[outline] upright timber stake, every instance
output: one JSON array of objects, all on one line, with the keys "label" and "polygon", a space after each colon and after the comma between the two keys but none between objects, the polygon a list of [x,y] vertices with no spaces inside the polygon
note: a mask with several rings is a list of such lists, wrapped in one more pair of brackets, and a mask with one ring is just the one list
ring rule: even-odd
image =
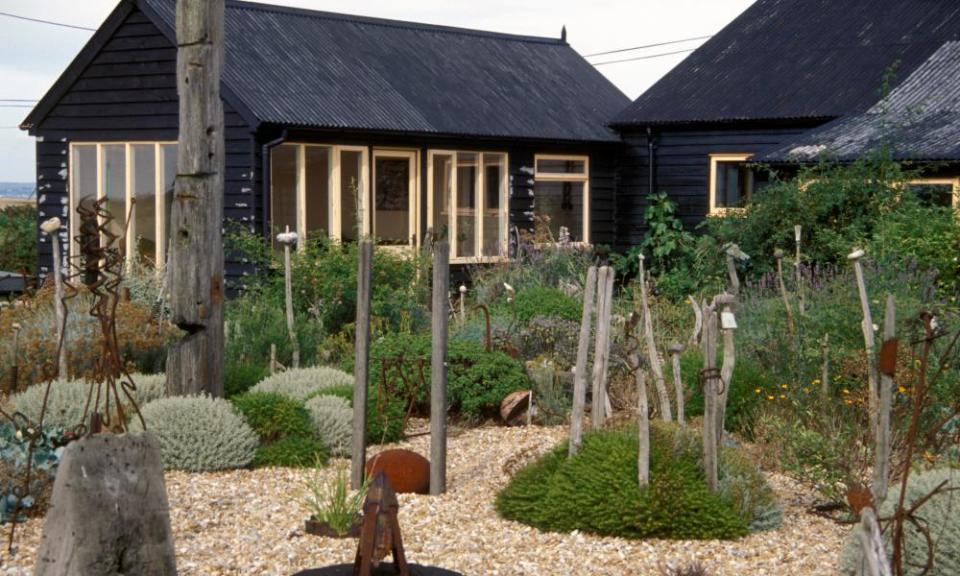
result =
[{"label": "upright timber stake", "polygon": [[868,402],[869,418],[872,432],[876,432],[878,401],[878,386],[877,365],[875,355],[875,337],[872,316],[862,266],[860,260],[866,253],[861,249],[855,249],[848,257],[853,265],[863,316],[861,327],[864,338],[868,377]]},{"label": "upright timber stake", "polygon": [[720,375],[720,385],[722,389],[717,396],[716,415],[717,442],[721,441],[723,437],[725,424],[725,410],[732,381],[735,364],[735,354],[734,335],[737,325],[732,306],[735,302],[735,298],[728,294],[721,294],[716,299],[716,306],[722,306],[720,313],[720,326],[723,342],[723,357]]},{"label": "upright timber stake", "polygon": [[466,321],[466,299],[467,287],[462,283],[459,288],[460,298],[459,302],[460,322],[461,325],[465,325]]},{"label": "upright timber stake", "polygon": [[65,333],[66,327],[66,309],[63,300],[64,293],[63,288],[63,280],[61,268],[62,262],[61,250],[59,242],[59,233],[63,225],[58,217],[54,217],[42,222],[41,228],[51,239],[53,254],[53,268],[55,292],[55,309],[57,321],[57,328],[56,335],[58,343],[58,376],[63,379],[69,378],[66,351]]},{"label": "upright timber stake", "polygon": [[593,371],[592,414],[592,426],[594,430],[602,428],[606,415],[606,381],[608,365],[611,304],[613,289],[613,269],[608,266],[603,266],[599,269],[597,285],[598,292],[597,303],[597,324]]},{"label": "upright timber stake", "polygon": [[170,306],[173,323],[185,331],[185,336],[168,348],[166,392],[170,395],[209,394],[216,397],[223,397],[223,302],[224,298],[222,228],[224,188],[224,119],[219,87],[224,58],[224,0],[177,0],[177,81],[179,100],[179,137],[177,173],[171,218],[170,287]]},{"label": "upright timber stake", "polygon": [[367,400],[369,357],[371,285],[371,275],[373,255],[372,241],[368,238],[360,241],[358,264],[358,288],[355,333],[355,357],[353,403],[353,429],[351,459],[351,485],[354,490],[360,489],[365,479]]},{"label": "upright timber stake", "polygon": [[685,404],[684,391],[681,372],[680,356],[684,349],[679,343],[673,343],[668,348],[671,359],[677,409],[677,420],[681,428],[685,427]]},{"label": "upright timber stake", "polygon": [[774,253],[777,264],[777,274],[779,287],[784,304],[787,318],[788,328],[792,336],[796,333],[796,329],[792,309],[790,302],[789,297],[784,281],[782,264],[784,253],[782,249],[777,248]]},{"label": "upright timber stake", "polygon": [[796,288],[798,296],[798,311],[801,316],[805,316],[805,298],[803,288],[801,262],[801,249],[802,227],[800,224],[794,226],[795,236],[795,274]]},{"label": "upright timber stake", "polygon": [[636,367],[635,376],[638,398],[638,485],[642,488],[649,484],[650,446],[650,430],[648,396],[644,370],[638,356],[634,354],[631,361]]},{"label": "upright timber stake", "polygon": [[443,494],[446,490],[446,455],[447,433],[446,428],[447,406],[447,349],[448,327],[449,255],[449,243],[445,240],[435,243],[433,269],[432,336],[431,375],[430,468],[430,495]]},{"label": "upright timber stake", "polygon": [[649,363],[653,373],[660,406],[661,418],[667,422],[672,421],[671,408],[660,359],[656,348],[651,311],[649,306],[645,276],[644,256],[641,252],[639,256],[639,269],[641,300],[644,322],[644,327]]},{"label": "upright timber stake", "polygon": [[284,248],[284,269],[285,291],[286,317],[289,338],[292,348],[292,368],[299,368],[299,345],[295,331],[295,327],[293,307],[292,289],[291,248],[297,243],[298,237],[296,232],[290,232],[288,225],[285,232],[277,235],[277,240]]},{"label": "upright timber stake", "polygon": [[702,341],[702,347],[705,365],[700,377],[704,395],[704,420],[703,424],[704,468],[709,488],[715,493],[718,489],[718,466],[717,455],[718,445],[716,421],[717,413],[717,391],[719,376],[716,366],[717,340],[718,333],[717,316],[714,304],[704,308],[704,329]]},{"label": "upright timber stake", "polygon": [[737,244],[733,243],[729,243],[724,247],[724,251],[728,275],[729,283],[728,292],[735,296],[739,296],[740,283],[736,268],[736,260],[744,261],[749,259],[749,256],[741,250]]},{"label": "upright timber stake", "polygon": [[582,443],[582,434],[587,378],[587,368],[594,299],[597,282],[597,266],[589,266],[584,291],[584,298],[574,378],[574,393],[571,417],[571,425],[569,449],[569,455],[573,457],[579,450]]}]

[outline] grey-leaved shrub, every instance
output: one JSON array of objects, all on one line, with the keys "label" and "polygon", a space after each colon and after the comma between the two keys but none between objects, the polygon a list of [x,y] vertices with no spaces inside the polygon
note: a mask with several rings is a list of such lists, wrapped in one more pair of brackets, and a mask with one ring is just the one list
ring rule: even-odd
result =
[{"label": "grey-leaved shrub", "polygon": [[338,369],[324,366],[294,369],[272,374],[254,386],[249,392],[276,393],[303,402],[327,388],[338,386],[352,386],[353,382],[352,376]]},{"label": "grey-leaved shrub", "polygon": [[[162,461],[165,468],[198,472],[232,469],[245,467],[253,460],[258,444],[257,435],[231,403],[223,399],[206,396],[161,398],[148,403],[140,409],[147,427],[157,438],[160,444]],[[131,431],[141,430],[140,422],[135,418],[131,423]]]},{"label": "grey-leaved shrub", "polygon": [[[933,545],[933,558],[932,569],[925,573],[929,576],[952,576],[960,574],[960,523],[957,518],[960,511],[960,471],[951,469],[936,469],[924,472],[912,473],[908,481],[904,505],[908,510],[915,502],[933,492],[935,488],[944,483],[943,490],[923,504],[916,513],[925,529],[929,531],[930,539]],[[920,529],[907,521],[904,526],[904,567],[906,576],[917,576],[923,573],[928,560],[927,540]],[[845,575],[857,574],[856,569],[862,558],[862,550],[857,532],[859,525],[847,535],[841,555],[841,573]],[[900,495],[900,484],[895,482],[879,511],[880,518],[893,518]],[[891,528],[883,531],[883,538],[888,557],[892,557]]]},{"label": "grey-leaved shrub", "polygon": [[332,454],[339,455],[349,454],[352,440],[352,433],[353,411],[349,402],[339,396],[319,395],[312,398],[306,402],[306,407],[309,412],[318,436],[329,449]]}]

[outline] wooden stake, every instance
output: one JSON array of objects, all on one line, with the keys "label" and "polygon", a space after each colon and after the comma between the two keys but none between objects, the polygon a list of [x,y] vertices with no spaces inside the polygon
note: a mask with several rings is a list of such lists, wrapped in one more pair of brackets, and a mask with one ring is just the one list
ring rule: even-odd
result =
[{"label": "wooden stake", "polygon": [[366,238],[360,241],[358,253],[358,263],[357,306],[355,328],[355,358],[353,404],[353,429],[351,459],[351,486],[355,491],[361,488],[365,478],[367,404],[369,357],[371,285],[373,254],[372,240]]},{"label": "wooden stake", "polygon": [[[717,442],[722,441],[725,430],[725,410],[732,382],[735,365],[735,350],[734,339],[735,323],[731,306],[735,301],[734,297],[728,294],[721,294],[716,299],[716,305],[722,306],[720,327],[723,340],[723,357],[720,375],[721,379],[720,384],[721,390],[716,397],[716,418]],[[731,318],[731,325],[725,325],[724,318]]]},{"label": "wooden stake", "polygon": [[581,447],[587,378],[587,367],[593,308],[597,283],[597,266],[589,266],[584,291],[583,307],[580,327],[576,365],[574,369],[574,393],[571,417],[571,425],[569,449],[569,456],[575,455]]},{"label": "wooden stake", "polygon": [[677,420],[681,428],[685,427],[685,394],[682,379],[680,357],[683,350],[683,346],[677,343],[672,343],[668,349],[671,359],[677,411]]},{"label": "wooden stake", "polygon": [[610,303],[613,291],[613,272],[609,266],[602,266],[598,273],[597,326],[593,370],[592,427],[596,430],[602,428],[606,415],[606,380],[608,365],[610,325]]},{"label": "wooden stake", "polygon": [[872,316],[862,266],[860,260],[865,254],[864,250],[857,249],[847,256],[853,265],[863,316],[861,327],[864,338],[868,377],[868,406],[871,431],[876,433],[878,402],[878,385],[877,366],[875,352],[875,337]]},{"label": "wooden stake", "polygon": [[216,397],[223,397],[223,311],[224,289],[223,283],[224,255],[222,241],[224,182],[224,119],[219,87],[224,58],[224,0],[177,0],[176,34],[177,38],[177,81],[179,100],[179,126],[177,176],[170,225],[171,244],[170,259],[170,306],[173,323],[185,331],[185,336],[168,348],[166,391],[168,395],[193,395],[206,393]]},{"label": "wooden stake", "polygon": [[893,295],[888,295],[885,308],[883,343],[879,373],[880,381],[878,421],[877,423],[874,472],[872,492],[875,505],[880,506],[887,496],[890,469],[891,435],[891,417],[897,350],[895,302]]},{"label": "wooden stake", "polygon": [[460,310],[460,321],[461,325],[465,325],[466,319],[466,310],[465,301],[466,297],[467,289],[465,285],[461,284],[459,288],[460,298],[459,306]]},{"label": "wooden stake", "polygon": [[638,483],[641,488],[646,486],[649,482],[650,441],[648,397],[644,371],[638,356],[634,353],[630,359],[630,363],[637,368],[634,373],[637,387],[638,403]]},{"label": "wooden stake", "polygon": [[292,285],[291,247],[298,241],[296,232],[291,233],[288,225],[283,233],[277,236],[278,242],[284,246],[284,266],[286,318],[288,333],[292,349],[292,368],[299,368],[299,345],[295,330],[295,325],[293,308]]},{"label": "wooden stake", "polygon": [[431,367],[430,473],[430,494],[435,495],[443,494],[446,490],[446,462],[447,370],[448,307],[449,275],[449,244],[445,239],[435,244],[433,268],[432,348]]},{"label": "wooden stake", "polygon": [[800,316],[805,316],[805,297],[803,287],[801,263],[802,265],[801,252],[802,225],[795,225],[795,266],[796,288],[798,296],[798,308]]},{"label": "wooden stake", "polygon": [[649,363],[654,376],[655,384],[660,405],[661,418],[666,422],[672,421],[671,408],[662,368],[654,337],[652,317],[648,302],[644,264],[644,257],[642,253],[638,255],[639,263],[639,270],[641,301],[644,320],[644,327]]},{"label": "wooden stake", "polygon": [[693,296],[689,296],[688,300],[693,310],[695,318],[695,325],[688,343],[689,347],[699,347],[703,325],[703,315],[701,307]]},{"label": "wooden stake", "polygon": [[67,359],[66,333],[66,308],[64,302],[64,294],[62,270],[62,258],[59,240],[59,232],[62,227],[59,217],[53,217],[43,222],[40,229],[51,238],[53,257],[53,270],[55,294],[55,310],[57,321],[57,329],[56,334],[58,345],[58,376],[63,379],[69,379]]},{"label": "wooden stake", "polygon": [[717,451],[718,447],[716,418],[717,390],[716,358],[717,348],[717,315],[713,305],[704,308],[704,329],[702,346],[705,366],[702,379],[704,398],[704,415],[703,432],[704,454],[704,467],[708,485],[712,491],[718,491],[718,474]]},{"label": "wooden stake", "polygon": [[774,253],[777,264],[777,274],[779,287],[784,304],[787,318],[788,329],[791,335],[796,335],[796,330],[795,323],[788,293],[784,282],[783,273],[782,262],[784,254],[782,249],[777,248]]},{"label": "wooden stake", "polygon": [[830,363],[830,352],[829,343],[830,337],[829,333],[825,333],[821,341],[822,362],[821,371],[821,397],[825,400],[829,397],[830,381],[830,372],[831,368]]}]

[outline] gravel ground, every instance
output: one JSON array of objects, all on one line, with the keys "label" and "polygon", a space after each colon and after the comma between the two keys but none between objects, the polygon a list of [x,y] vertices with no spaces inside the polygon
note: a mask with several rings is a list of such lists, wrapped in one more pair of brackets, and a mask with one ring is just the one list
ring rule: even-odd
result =
[{"label": "gravel ground", "polygon": [[[633,541],[580,534],[547,534],[523,525],[498,518],[492,504],[496,491],[506,483],[505,465],[508,470],[545,451],[565,437],[566,428],[521,428],[481,427],[450,437],[448,459],[448,494],[438,497],[400,495],[400,522],[409,561],[442,566],[469,575],[660,575],[663,568],[699,560],[713,576],[756,575],[794,576],[834,574],[844,530],[832,522],[803,512],[811,494],[786,477],[771,474],[770,480],[787,506],[783,526],[777,530],[753,535],[737,541]],[[287,469],[261,469],[202,474],[170,472],[166,476],[180,575],[287,575],[306,568],[353,561],[356,541],[319,538],[303,533],[302,525],[309,512],[303,502],[305,471]],[[43,523],[36,518],[21,526],[18,536],[19,553],[11,559],[3,548],[1,574],[30,574]],[[400,445],[426,455],[429,450],[429,437],[419,436]]]}]

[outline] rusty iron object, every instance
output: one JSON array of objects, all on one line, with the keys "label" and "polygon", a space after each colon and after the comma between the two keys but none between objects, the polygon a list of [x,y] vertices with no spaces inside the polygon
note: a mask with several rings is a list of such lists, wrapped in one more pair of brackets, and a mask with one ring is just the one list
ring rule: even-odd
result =
[{"label": "rusty iron object", "polygon": [[430,486],[430,462],[423,456],[410,450],[402,449],[391,449],[379,453],[368,460],[365,466],[365,470],[368,477],[374,477],[382,471],[385,475],[388,481],[397,493],[407,493],[428,494]]},{"label": "rusty iron object", "polygon": [[484,313],[485,323],[485,338],[484,343],[486,352],[492,352],[493,348],[490,313],[488,306],[482,303],[475,306],[473,310],[480,310]]},{"label": "rusty iron object", "polygon": [[895,376],[899,341],[894,337],[883,342],[879,358],[879,370],[881,374],[888,376],[892,378]]},{"label": "rusty iron object", "polygon": [[402,576],[410,575],[404,551],[398,517],[399,504],[394,491],[384,473],[380,472],[373,478],[363,505],[363,521],[353,569],[354,576],[372,576],[373,572],[387,555],[392,555],[395,574]]},{"label": "rusty iron object", "polygon": [[[145,430],[146,426],[134,396],[136,386],[120,355],[116,326],[117,307],[120,300],[125,257],[120,237],[109,228],[116,218],[104,207],[107,198],[97,200],[87,196],[78,203],[77,212],[79,217],[78,234],[74,239],[79,247],[79,253],[71,256],[63,278],[64,294],[61,300],[66,311],[63,320],[65,324],[70,313],[68,302],[77,297],[80,291],[77,281],[94,297],[88,313],[100,322],[100,353],[95,365],[80,421],[53,442],[56,447],[62,447],[79,438],[108,431],[118,433],[126,432],[128,415],[124,407],[125,403],[133,410]],[[52,385],[58,375],[57,366],[48,358],[41,368],[44,393],[40,414],[35,422],[21,412],[9,413],[0,408],[0,418],[7,420],[28,443],[26,463],[22,484],[12,491],[17,500],[14,506],[7,550],[13,555],[16,530],[24,500],[29,497],[34,450],[41,437]],[[65,345],[65,325],[61,328],[54,358],[58,358]],[[131,219],[128,213],[123,236]]]}]

